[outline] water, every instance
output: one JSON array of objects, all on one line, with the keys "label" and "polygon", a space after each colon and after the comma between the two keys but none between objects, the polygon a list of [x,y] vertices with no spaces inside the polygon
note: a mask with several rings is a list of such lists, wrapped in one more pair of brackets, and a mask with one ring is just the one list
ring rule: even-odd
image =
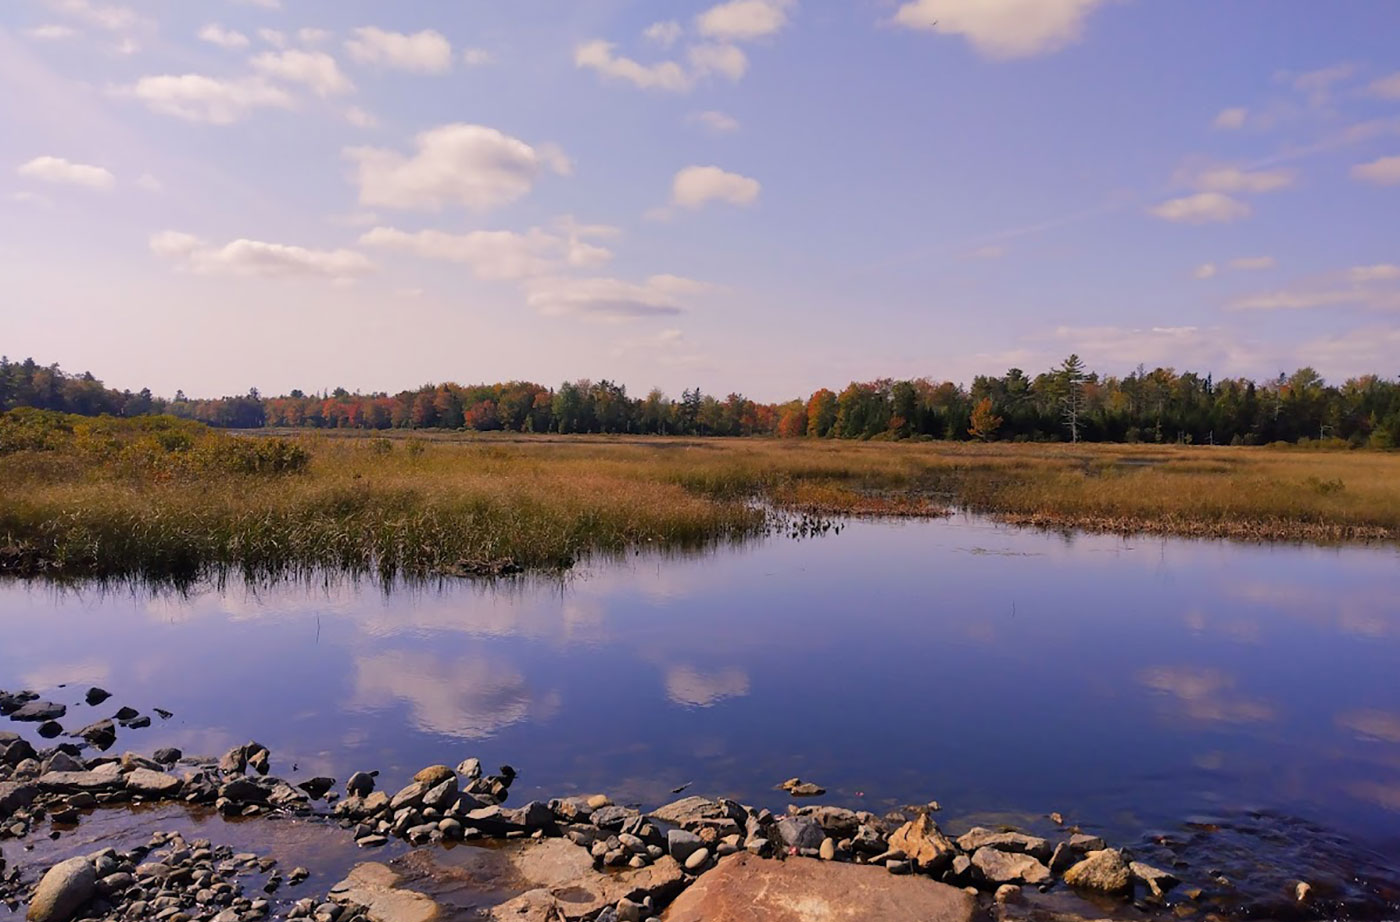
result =
[{"label": "water", "polygon": [[[601,789],[624,801],[656,805],[678,788],[778,807],[787,802],[773,786],[794,775],[823,784],[827,801],[876,810],[937,799],[948,822],[1006,818],[1032,824],[1051,810],[1117,839],[1246,810],[1267,810],[1317,823],[1400,866],[1400,558],[1394,547],[1344,549],[1042,533],[959,517],[941,522],[851,523],[839,534],[802,542],[778,538],[695,556],[639,555],[555,579],[384,588],[370,582],[157,591],[0,582],[0,689],[32,688],[71,707],[64,725],[73,730],[127,705],[175,712],[146,730],[123,730],[116,749],[151,750],[164,744],[214,756],[253,737],[272,748],[275,773],[295,778],[379,767],[392,783],[424,765],[478,755],[489,766],[509,761],[521,771],[511,800]],[[92,682],[115,693],[96,709],[79,703]]]}]

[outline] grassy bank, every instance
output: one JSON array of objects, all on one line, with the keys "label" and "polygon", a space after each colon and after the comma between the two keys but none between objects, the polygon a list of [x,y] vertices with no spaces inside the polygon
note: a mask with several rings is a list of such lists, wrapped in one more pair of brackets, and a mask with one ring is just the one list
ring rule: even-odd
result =
[{"label": "grassy bank", "polygon": [[810,514],[928,515],[959,506],[1029,524],[1131,532],[1331,541],[1400,539],[1400,454],[1274,449],[737,440],[437,436],[425,438],[191,435],[194,444],[165,452],[149,433],[94,439],[70,433],[52,445],[28,445],[0,454],[0,567],[13,571],[84,575],[193,575],[214,564],[269,574],[324,566],[391,573],[481,572],[566,566],[582,556],[639,547],[692,548],[754,535],[775,524],[754,499]]}]

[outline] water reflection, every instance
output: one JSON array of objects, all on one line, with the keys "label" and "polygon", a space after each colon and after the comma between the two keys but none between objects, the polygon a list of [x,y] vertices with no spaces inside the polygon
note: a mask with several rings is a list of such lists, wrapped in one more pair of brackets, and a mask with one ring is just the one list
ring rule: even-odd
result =
[{"label": "water reflection", "polygon": [[[1394,549],[1267,546],[1017,531],[962,517],[932,522],[852,523],[839,534],[803,543],[776,539],[699,556],[633,556],[556,579],[382,586],[371,580],[319,579],[295,584],[194,586],[181,591],[0,582],[0,689],[29,686],[71,706],[64,726],[78,728],[125,706],[176,712],[147,730],[122,732],[118,749],[176,745],[189,752],[217,753],[253,737],[272,747],[277,770],[343,776],[359,767],[402,773],[471,755],[518,766],[521,797],[603,789],[621,798],[655,802],[690,780],[695,791],[781,807],[774,784],[796,774],[821,782],[832,801],[873,809],[938,799],[951,814],[1060,812],[1106,831],[1160,825],[1222,806],[1268,806],[1386,842],[1400,808],[1400,657]],[[102,684],[117,696],[98,709],[80,703],[87,683]]]}]

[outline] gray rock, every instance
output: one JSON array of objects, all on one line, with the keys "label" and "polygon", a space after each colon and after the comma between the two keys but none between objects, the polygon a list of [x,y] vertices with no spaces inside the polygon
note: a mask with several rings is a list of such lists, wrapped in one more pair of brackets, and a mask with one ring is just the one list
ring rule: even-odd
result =
[{"label": "gray rock", "polygon": [[94,706],[100,704],[110,698],[111,694],[102,688],[94,686],[89,688],[85,696],[86,703],[90,706]]},{"label": "gray rock", "polygon": [[675,860],[683,865],[690,855],[704,846],[703,841],[695,834],[683,829],[672,829],[667,832],[667,851]]},{"label": "gray rock", "polygon": [[812,817],[802,816],[789,816],[781,818],[776,825],[778,838],[785,847],[791,849],[818,849],[822,841],[826,836],[820,825]]},{"label": "gray rock", "polygon": [[1052,876],[1048,868],[1032,856],[1024,853],[1007,852],[990,846],[983,846],[972,855],[972,863],[983,878],[992,883],[1037,884],[1051,880]]},{"label": "gray rock", "polygon": [[1080,833],[1074,833],[1069,840],[1069,845],[1073,848],[1085,853],[1092,851],[1102,850],[1106,847],[1104,839],[1098,836]]},{"label": "gray rock", "polygon": [[17,810],[25,808],[32,804],[40,792],[39,788],[36,784],[13,782],[0,782],[0,817],[6,817]]},{"label": "gray rock", "polygon": [[413,782],[401,789],[391,798],[390,806],[394,811],[421,806],[428,789],[423,783]]},{"label": "gray rock", "polygon": [[706,827],[713,828],[722,836],[742,831],[746,814],[742,807],[728,800],[714,800],[697,796],[691,796],[670,803],[652,812],[650,817],[693,831]]},{"label": "gray rock", "polygon": [[375,785],[375,773],[359,771],[352,774],[347,781],[346,788],[350,796],[366,797],[374,791]]},{"label": "gray rock", "polygon": [[183,753],[180,749],[172,747],[164,747],[156,750],[153,754],[154,761],[163,765],[173,765],[183,757]]},{"label": "gray rock", "polygon": [[1064,875],[1064,882],[1073,887],[1108,893],[1120,893],[1131,889],[1133,879],[1129,868],[1117,850],[1104,849],[1089,852],[1084,859],[1067,870]]},{"label": "gray rock", "polygon": [[65,922],[93,896],[97,881],[95,870],[85,857],[75,857],[54,866],[44,875],[30,901],[27,916],[29,922]]},{"label": "gray rock", "polygon": [[134,793],[148,797],[167,798],[176,796],[182,786],[182,779],[165,773],[143,768],[137,768],[125,776],[125,787]]},{"label": "gray rock", "polygon": [[66,706],[42,700],[34,700],[26,703],[10,714],[10,720],[25,722],[43,722],[62,718],[66,713]]},{"label": "gray rock", "polygon": [[45,764],[44,771],[49,772],[80,772],[88,770],[84,762],[60,750],[53,755]]},{"label": "gray rock", "polygon": [[1042,861],[1051,857],[1052,850],[1047,840],[1017,832],[998,832],[980,827],[974,827],[957,840],[958,847],[970,854],[986,847],[1008,852],[1029,854]]},{"label": "gray rock", "polygon": [[243,746],[238,746],[231,749],[220,758],[217,768],[222,772],[237,774],[245,773],[247,765],[247,757]]},{"label": "gray rock", "polygon": [[38,783],[41,791],[55,793],[73,793],[84,792],[93,794],[116,791],[123,788],[123,778],[118,772],[93,770],[80,772],[49,772],[39,776]]},{"label": "gray rock", "polygon": [[112,720],[101,720],[78,731],[75,735],[84,739],[101,750],[105,750],[115,743],[117,736],[116,728]]}]

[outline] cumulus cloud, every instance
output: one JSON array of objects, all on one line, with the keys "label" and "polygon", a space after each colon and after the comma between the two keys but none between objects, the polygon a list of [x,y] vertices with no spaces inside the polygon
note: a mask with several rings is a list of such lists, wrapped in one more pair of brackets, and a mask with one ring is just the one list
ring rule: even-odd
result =
[{"label": "cumulus cloud", "polygon": [[109,189],[115,184],[115,176],[105,168],[91,165],[71,162],[63,158],[51,156],[40,156],[21,165],[17,170],[20,176],[57,184],[75,185],[95,189]]},{"label": "cumulus cloud", "polygon": [[256,6],[266,9],[273,10],[281,10],[281,0],[235,0],[235,2],[245,5]]},{"label": "cumulus cloud", "polygon": [[511,280],[538,276],[565,267],[591,267],[607,262],[613,256],[607,249],[584,242],[580,234],[565,237],[536,227],[525,233],[509,231],[475,231],[463,234],[455,234],[434,230],[424,230],[413,233],[386,227],[377,227],[361,236],[360,244],[406,251],[427,258],[457,262],[469,266],[476,277],[485,280]]},{"label": "cumulus cloud", "polygon": [[155,112],[197,122],[222,125],[233,123],[257,108],[293,108],[294,101],[290,94],[258,77],[231,79],[221,79],[197,74],[144,76],[133,86],[121,89],[117,93],[138,99]]},{"label": "cumulus cloud", "polygon": [[263,41],[268,44],[278,48],[284,47],[287,42],[286,34],[279,30],[268,28],[260,28],[257,33],[258,37]]},{"label": "cumulus cloud", "polygon": [[1241,107],[1232,107],[1223,110],[1217,114],[1213,121],[1214,127],[1225,130],[1236,130],[1244,127],[1248,118],[1248,109]]},{"label": "cumulus cloud", "polygon": [[1215,277],[1218,273],[1218,267],[1213,263],[1205,263],[1198,266],[1193,273],[1193,277],[1199,280],[1205,280]]},{"label": "cumulus cloud", "polygon": [[314,45],[319,44],[327,40],[331,37],[331,33],[327,30],[313,27],[305,27],[297,30],[297,37],[300,42],[307,45]]},{"label": "cumulus cloud", "polygon": [[95,3],[90,0],[49,0],[48,7],[70,16],[88,25],[112,31],[121,31],[133,28],[141,21],[138,15],[128,7]]},{"label": "cumulus cloud", "polygon": [[736,132],[740,127],[740,123],[734,118],[723,112],[715,110],[709,110],[693,113],[686,118],[688,122],[699,126],[715,134],[724,134]]},{"label": "cumulus cloud", "polygon": [[715,166],[689,166],[679,171],[673,179],[671,200],[673,205],[689,208],[698,208],[713,200],[735,205],[746,206],[757,200],[761,186],[757,180],[724,170]]},{"label": "cumulus cloud", "polygon": [[362,108],[357,106],[352,106],[347,109],[344,114],[347,122],[356,127],[363,128],[372,128],[379,123],[373,114]]},{"label": "cumulus cloud", "polygon": [[153,235],[149,243],[152,253],[188,271],[204,274],[225,274],[273,278],[320,277],[338,280],[350,279],[373,272],[375,267],[364,255],[347,249],[317,250],[289,245],[245,239],[237,239],[221,247],[211,245],[193,235],[172,230]]},{"label": "cumulus cloud", "polygon": [[590,69],[607,78],[622,80],[644,89],[657,89],[681,93],[693,87],[693,78],[680,64],[669,60],[645,65],[633,59],[614,54],[615,44],[602,40],[581,43],[575,50],[575,65],[580,68]]},{"label": "cumulus cloud", "polygon": [[422,74],[438,74],[448,72],[451,68],[453,55],[451,45],[444,35],[434,30],[425,30],[411,34],[393,32],[373,27],[362,27],[354,30],[354,37],[345,43],[346,49],[355,60],[361,63]]},{"label": "cumulus cloud", "polygon": [[1380,185],[1400,185],[1400,156],[1386,156],[1370,162],[1353,166],[1350,171],[1351,177],[1356,180]]},{"label": "cumulus cloud", "polygon": [[1351,281],[1358,283],[1364,283],[1376,281],[1387,281],[1400,280],[1400,266],[1392,264],[1376,264],[1365,266],[1358,266],[1351,268],[1348,272],[1348,276]]},{"label": "cumulus cloud", "polygon": [[228,49],[238,49],[246,47],[250,44],[249,38],[244,34],[235,30],[228,29],[217,23],[210,23],[199,30],[198,37],[204,41]]},{"label": "cumulus cloud", "polygon": [[730,0],[702,12],[696,19],[696,29],[702,36],[723,41],[746,41],[765,37],[777,33],[787,24],[789,11],[794,4],[789,0]]},{"label": "cumulus cloud", "polygon": [[279,52],[265,52],[254,57],[250,63],[255,70],[267,77],[303,84],[318,96],[325,97],[347,93],[354,90],[354,85],[339,68],[336,60],[327,53],[299,50],[287,50]]},{"label": "cumulus cloud", "polygon": [[474,211],[483,211],[515,201],[528,193],[541,170],[548,168],[560,173],[562,155],[545,154],[523,141],[482,125],[448,124],[419,134],[415,140],[416,151],[410,155],[387,149],[363,147],[347,148],[343,154],[355,165],[360,203],[401,209],[436,211],[454,203]]},{"label": "cumulus cloud", "polygon": [[1217,222],[1229,222],[1247,217],[1252,213],[1251,207],[1246,203],[1217,192],[1202,192],[1192,195],[1171,199],[1149,209],[1150,214],[1167,221],[1197,224]]},{"label": "cumulus cloud", "polygon": [[1026,57],[1058,50],[1076,41],[1082,36],[1085,20],[1105,0],[912,0],[899,7],[893,19],[894,23],[907,28],[943,32],[964,36],[980,54],[996,58]]},{"label": "cumulus cloud", "polygon": [[1290,187],[1296,182],[1297,174],[1294,170],[1283,168],[1267,170],[1249,170],[1227,166],[1207,168],[1185,176],[1187,182],[1202,191],[1229,193],[1265,193]]},{"label": "cumulus cloud", "polygon": [[683,30],[679,23],[673,20],[653,23],[644,30],[643,35],[649,41],[663,48],[670,48],[681,37]]},{"label": "cumulus cloud", "polygon": [[736,82],[741,79],[747,70],[748,62],[747,57],[743,51],[735,45],[719,43],[709,43],[692,46],[688,51],[688,57],[693,73],[697,76],[707,76],[713,74],[718,74]]},{"label": "cumulus cloud", "polygon": [[464,65],[470,67],[480,67],[489,65],[495,62],[495,55],[488,50],[483,48],[469,47],[462,50],[461,58]]},{"label": "cumulus cloud", "polygon": [[25,30],[25,34],[32,38],[43,40],[59,40],[69,38],[76,34],[75,30],[67,26],[56,24],[45,24]]},{"label": "cumulus cloud", "polygon": [[528,305],[547,316],[579,316],[602,320],[615,321],[637,318],[675,315],[682,312],[681,297],[702,291],[708,286],[690,279],[669,275],[656,275],[639,284],[612,278],[566,278],[556,277],[536,279],[526,283],[526,298]]},{"label": "cumulus cloud", "polygon": [[387,696],[404,702],[411,712],[413,725],[423,731],[468,739],[484,739],[529,716],[544,717],[558,708],[557,700],[547,695],[536,699],[523,675],[499,660],[480,657],[472,659],[393,650],[357,658],[355,690],[357,702],[383,702]]}]

